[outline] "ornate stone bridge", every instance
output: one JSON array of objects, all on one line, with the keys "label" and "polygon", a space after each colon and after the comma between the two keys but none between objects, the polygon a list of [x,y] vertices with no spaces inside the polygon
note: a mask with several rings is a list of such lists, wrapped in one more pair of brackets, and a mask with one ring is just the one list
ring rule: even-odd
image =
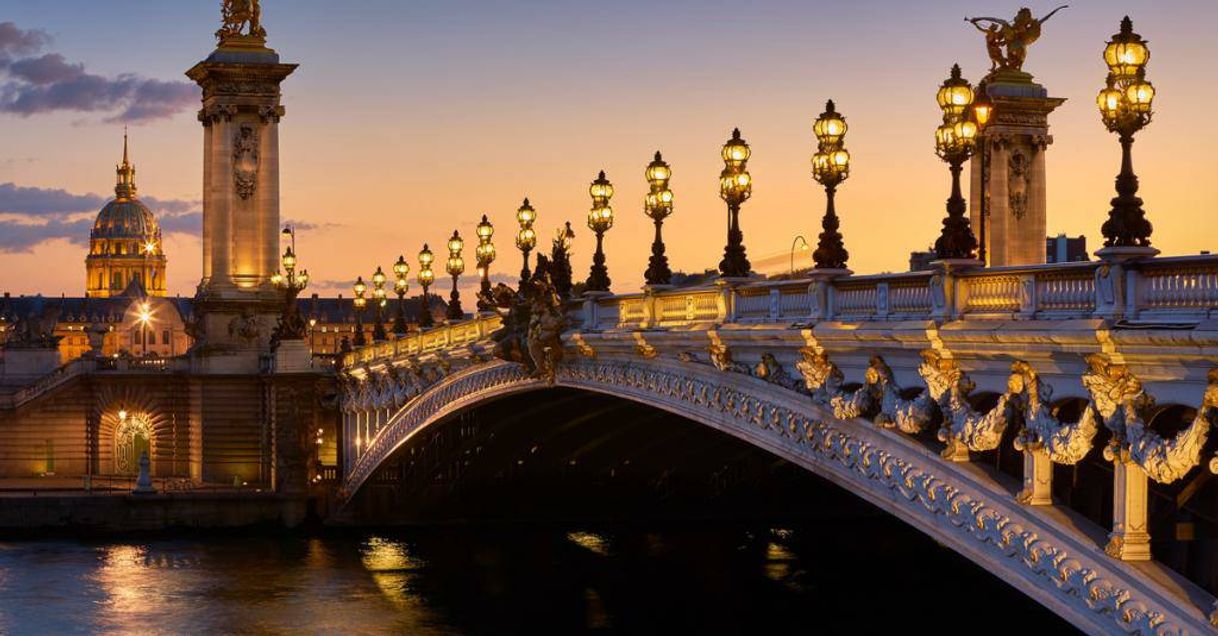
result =
[{"label": "ornate stone bridge", "polygon": [[[1213,591],[1152,558],[1149,514],[1165,505],[1198,505],[1213,512],[1215,492],[1203,487],[1218,464],[1208,437],[1218,402],[1218,258],[1204,256],[965,270],[769,281],[719,281],[716,285],[587,298],[567,305],[569,327],[561,337],[562,357],[551,378],[529,376],[522,365],[493,358],[491,337],[503,320],[492,314],[357,350],[346,356],[341,378],[343,502],[355,496],[376,470],[412,437],[474,406],[508,395],[559,386],[614,395],[701,422],[811,471],[894,515],[992,572],[1088,633],[1209,633],[1215,609]],[[1105,466],[1103,490],[1112,497],[1111,519],[1088,518],[1054,498],[1066,489],[1061,468],[1087,462]],[[1022,470],[1006,471],[978,458],[1004,454],[1022,458]]]}]

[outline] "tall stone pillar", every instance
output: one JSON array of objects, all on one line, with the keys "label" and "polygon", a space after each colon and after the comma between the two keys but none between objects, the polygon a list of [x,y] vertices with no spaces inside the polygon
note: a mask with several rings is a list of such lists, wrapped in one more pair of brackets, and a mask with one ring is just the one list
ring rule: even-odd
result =
[{"label": "tall stone pillar", "polygon": [[270,281],[277,271],[279,254],[279,170],[278,125],[283,113],[280,85],[297,67],[293,64],[281,64],[277,53],[266,46],[264,29],[255,21],[244,34],[241,23],[226,23],[218,34],[221,43],[213,53],[186,73],[203,88],[203,104],[198,116],[204,130],[203,239],[203,275],[196,300],[196,335],[203,353],[240,354],[248,360],[225,371],[240,371],[249,366],[250,353],[269,353],[270,338],[283,301],[282,293]]},{"label": "tall stone pillar", "polygon": [[[1048,115],[1064,102],[1065,98],[1051,98],[1044,87],[1032,81],[1032,76],[1022,72],[1006,69],[996,71],[985,79],[988,93],[995,107],[993,119],[981,137],[980,149],[971,162],[970,221],[980,241],[984,240],[989,263],[994,266],[1044,263],[1046,259],[1045,246],[1047,227],[1047,192],[1045,170],[1045,152],[1053,140],[1048,131]],[[983,196],[988,198],[984,239],[980,235]]]}]

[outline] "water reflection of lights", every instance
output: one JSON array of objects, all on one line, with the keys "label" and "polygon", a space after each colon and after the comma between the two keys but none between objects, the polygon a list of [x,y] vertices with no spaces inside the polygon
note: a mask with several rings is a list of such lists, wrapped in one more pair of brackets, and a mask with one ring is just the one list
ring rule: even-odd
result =
[{"label": "water reflection of lights", "polygon": [[127,619],[138,618],[151,607],[160,605],[151,601],[158,595],[161,582],[158,578],[150,575],[147,560],[148,556],[145,546],[117,545],[102,549],[101,566],[96,575],[99,589],[105,594],[104,605],[119,627],[127,623]]},{"label": "water reflection of lights", "polygon": [[408,548],[403,542],[377,537],[370,537],[361,549],[363,565],[385,598],[400,609],[416,617],[422,618],[428,611],[411,591],[412,584],[417,576],[416,572],[423,564],[410,554]]},{"label": "water reflection of lights", "polygon": [[601,556],[607,556],[609,553],[607,540],[602,536],[594,533],[586,532],[570,532],[566,534],[567,540],[588,550]]}]

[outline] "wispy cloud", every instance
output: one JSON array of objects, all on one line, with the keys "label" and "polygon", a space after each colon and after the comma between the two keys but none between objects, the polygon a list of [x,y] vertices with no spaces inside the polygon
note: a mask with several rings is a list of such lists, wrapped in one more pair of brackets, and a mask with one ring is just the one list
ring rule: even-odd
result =
[{"label": "wispy cloud", "polygon": [[10,21],[0,24],[0,111],[24,116],[61,111],[109,113],[105,121],[139,123],[170,117],[193,106],[199,99],[198,87],[182,81],[163,81],[129,73],[108,77],[88,73],[83,63],[68,61],[62,54],[45,51],[51,40],[45,32],[38,30],[22,30]]}]

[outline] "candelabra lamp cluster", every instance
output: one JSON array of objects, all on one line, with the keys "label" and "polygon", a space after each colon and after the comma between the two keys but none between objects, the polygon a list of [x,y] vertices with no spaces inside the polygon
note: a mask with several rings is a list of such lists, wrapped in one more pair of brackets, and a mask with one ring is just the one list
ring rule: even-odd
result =
[{"label": "candelabra lamp cluster", "polygon": [[378,266],[372,277],[373,287],[373,298],[375,306],[375,323],[373,329],[373,336],[374,342],[384,342],[388,337],[384,325],[384,310],[387,304],[387,293],[385,287],[387,281],[387,277],[380,267]]},{"label": "candelabra lamp cluster", "polygon": [[530,277],[529,258],[530,252],[536,245],[537,236],[533,226],[537,218],[537,213],[526,197],[517,212],[517,220],[519,224],[519,230],[516,237],[516,245],[523,255],[523,265],[519,287],[522,291],[527,285]]},{"label": "candelabra lamp cluster", "polygon": [[720,267],[720,274],[726,278],[743,278],[749,275],[751,266],[746,255],[739,219],[741,205],[751,196],[752,188],[751,176],[747,170],[747,162],[751,154],[749,146],[741,137],[739,129],[734,129],[731,137],[724,145],[721,152],[725,167],[720,175],[720,196],[728,205],[728,217],[727,243]]},{"label": "candelabra lamp cluster", "polygon": [[420,269],[417,275],[417,279],[422,289],[422,307],[419,314],[418,323],[421,328],[434,326],[434,319],[432,315],[428,290],[435,280],[435,276],[432,266],[435,257],[425,243],[418,256]]},{"label": "candelabra lamp cluster", "polygon": [[366,295],[369,288],[360,275],[353,285],[354,298],[353,303],[355,318],[355,332],[353,343],[356,347],[367,345],[367,340],[364,331],[362,316],[367,304],[367,300]]},{"label": "candelabra lamp cluster", "polygon": [[592,206],[588,214],[588,226],[596,235],[596,247],[589,276],[586,282],[586,291],[609,293],[610,283],[603,250],[603,235],[613,226],[613,212],[610,203],[614,190],[603,169],[589,187],[589,191],[592,201]]},{"label": "candelabra lamp cluster", "polygon": [[464,261],[461,254],[465,244],[455,229],[452,237],[448,240],[449,257],[446,264],[446,270],[452,279],[452,287],[446,317],[450,320],[460,320],[464,315],[460,302],[460,297],[458,289],[458,278],[464,271]]},{"label": "candelabra lamp cluster", "polygon": [[1126,16],[1121,23],[1120,30],[1107,44],[1103,56],[1109,70],[1105,88],[1100,91],[1097,99],[1103,122],[1108,130],[1118,135],[1122,149],[1122,161],[1120,174],[1116,179],[1117,196],[1112,199],[1108,218],[1101,228],[1105,247],[1133,248],[1150,248],[1151,223],[1146,219],[1141,200],[1137,195],[1139,181],[1133,170],[1131,152],[1135,133],[1151,122],[1155,88],[1145,77],[1150,53],[1146,42],[1133,29],[1132,21]]},{"label": "candelabra lamp cluster", "polygon": [[488,216],[484,214],[476,230],[479,242],[475,252],[479,275],[481,279],[479,296],[477,306],[479,310],[486,311],[491,309],[487,300],[491,293],[491,286],[489,276],[489,269],[496,257],[496,251],[492,241],[495,227],[488,221]]},{"label": "candelabra lamp cluster", "polygon": [[653,286],[663,286],[671,284],[672,275],[665,252],[665,247],[662,237],[662,223],[672,213],[674,196],[669,186],[671,177],[671,168],[663,159],[661,153],[657,151],[652,162],[646,168],[645,175],[649,185],[649,191],[645,198],[645,213],[655,224],[655,235],[648,267],[645,273],[646,284]]},{"label": "candelabra lamp cluster", "polygon": [[304,338],[306,334],[306,325],[300,314],[299,307],[297,300],[299,293],[307,287],[309,280],[309,274],[306,268],[298,271],[298,263],[294,248],[290,245],[282,255],[281,262],[284,274],[277,273],[271,277],[272,282],[284,295],[284,304],[276,334],[276,340],[299,340]]},{"label": "candelabra lamp cluster", "polygon": [[826,211],[822,221],[822,228],[817,247],[813,254],[816,269],[845,270],[847,265],[848,253],[844,246],[839,221],[835,208],[835,195],[837,187],[848,178],[850,157],[844,146],[844,138],[848,127],[844,117],[836,112],[834,102],[829,100],[823,113],[816,120],[813,129],[818,141],[818,149],[812,158],[812,172],[815,179],[824,186],[826,195]]},{"label": "candelabra lamp cluster", "polygon": [[952,191],[947,203],[947,216],[944,220],[941,234],[935,243],[935,251],[938,259],[976,259],[977,241],[972,231],[967,214],[966,203],[962,195],[960,179],[963,163],[971,157],[976,145],[979,128],[971,113],[975,93],[969,82],[961,77],[961,70],[958,64],[953,66],[949,78],[943,82],[937,93],[937,100],[943,114],[943,122],[936,131],[935,142],[937,155],[949,165],[952,177]]},{"label": "candelabra lamp cluster", "polygon": [[407,329],[405,315],[405,296],[409,288],[408,276],[410,272],[410,267],[402,254],[393,266],[394,278],[394,290],[397,297],[397,304],[395,317],[393,325],[393,331],[396,336],[401,337],[407,334]]}]

